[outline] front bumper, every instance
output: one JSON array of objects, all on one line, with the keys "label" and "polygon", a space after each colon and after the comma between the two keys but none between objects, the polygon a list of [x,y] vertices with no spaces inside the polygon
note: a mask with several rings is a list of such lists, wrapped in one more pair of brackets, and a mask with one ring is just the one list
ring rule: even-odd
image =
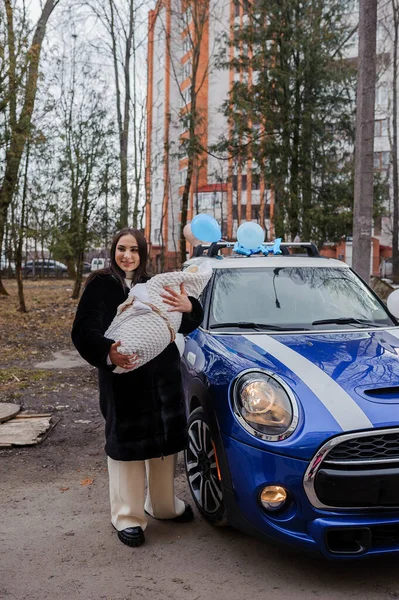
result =
[{"label": "front bumper", "polygon": [[[263,538],[267,537],[305,549],[318,552],[329,558],[357,558],[374,555],[399,553],[399,512],[379,509],[372,511],[331,511],[318,509],[312,506],[304,491],[303,480],[309,462],[288,457],[261,450],[238,441],[222,433],[222,439],[232,483],[232,489],[224,489],[224,500],[229,521],[234,526],[248,534]],[[289,497],[285,507],[277,513],[265,513],[259,502],[259,495],[265,485],[281,485],[288,491]]]}]

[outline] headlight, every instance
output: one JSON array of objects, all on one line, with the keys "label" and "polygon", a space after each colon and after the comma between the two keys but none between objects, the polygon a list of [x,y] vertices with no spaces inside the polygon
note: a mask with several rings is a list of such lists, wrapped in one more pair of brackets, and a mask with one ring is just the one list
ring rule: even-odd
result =
[{"label": "headlight", "polygon": [[298,413],[296,401],[291,391],[275,376],[262,371],[249,371],[238,378],[234,387],[234,401],[236,416],[244,427],[254,435],[272,441],[282,440],[289,436],[295,430],[298,420]]}]

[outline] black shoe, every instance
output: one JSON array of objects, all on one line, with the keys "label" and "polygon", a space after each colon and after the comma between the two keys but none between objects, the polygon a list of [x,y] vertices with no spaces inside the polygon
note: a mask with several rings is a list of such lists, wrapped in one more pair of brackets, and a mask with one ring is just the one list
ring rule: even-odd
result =
[{"label": "black shoe", "polygon": [[194,518],[194,514],[191,507],[188,503],[185,503],[185,508],[184,512],[180,515],[170,520],[174,521],[172,522],[181,523],[186,523],[192,521]]},{"label": "black shoe", "polygon": [[124,544],[130,547],[137,547],[141,545],[145,542],[145,538],[144,533],[141,527],[137,526],[138,527],[130,527],[117,532],[119,540]]},{"label": "black shoe", "polygon": [[[180,515],[176,517],[169,519],[159,519],[156,517],[152,517],[158,520],[166,521],[170,521],[180,523],[184,523],[192,521],[194,518],[194,514],[191,507],[188,503],[185,503],[185,508],[184,512]],[[153,516],[146,511],[144,512],[150,516]]]}]

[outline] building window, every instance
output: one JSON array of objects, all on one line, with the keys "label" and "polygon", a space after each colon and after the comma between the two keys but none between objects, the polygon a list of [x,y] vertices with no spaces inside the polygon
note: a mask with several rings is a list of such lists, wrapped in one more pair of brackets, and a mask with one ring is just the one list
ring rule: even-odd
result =
[{"label": "building window", "polygon": [[380,152],[375,152],[374,155],[374,169],[379,170],[386,170],[389,168],[390,162],[390,152],[388,151],[384,151]]},{"label": "building window", "polygon": [[240,10],[242,7],[242,13],[244,14],[248,13],[250,2],[250,0],[234,0],[235,16],[235,17],[239,17],[240,15]]},{"label": "building window", "polygon": [[182,54],[183,56],[188,53],[191,49],[191,41],[189,35],[186,35],[183,40],[182,43]]},{"label": "building window", "polygon": [[388,89],[386,84],[382,82],[376,89],[376,105],[379,106],[387,106],[388,104]]},{"label": "building window", "polygon": [[[189,115],[185,114],[186,115],[181,116],[181,135],[185,134],[188,130],[189,126]],[[183,143],[183,141],[180,142]]]},{"label": "building window", "polygon": [[[232,211],[232,215],[234,220],[245,220],[246,216],[247,204],[241,204],[241,212],[238,216],[238,211],[239,205],[233,203]],[[260,222],[261,214],[261,206],[258,204],[251,204],[251,220],[255,221]],[[270,218],[270,206],[266,205],[264,208],[264,218]]]},{"label": "building window", "polygon": [[260,190],[260,174],[255,172],[253,172],[252,175],[252,190]]},{"label": "building window", "polygon": [[[246,191],[247,187],[247,176],[248,175],[245,174],[241,175],[241,191],[244,192]],[[233,182],[233,190],[236,191],[238,190],[238,177],[237,175],[233,175],[232,184]]]},{"label": "building window", "polygon": [[384,137],[388,136],[388,120],[386,119],[375,120],[375,137]]},{"label": "building window", "polygon": [[376,38],[378,42],[383,42],[387,37],[387,30],[386,26],[383,21],[379,21],[377,24],[377,36]]},{"label": "building window", "polygon": [[188,61],[182,65],[182,81],[184,81],[188,78],[191,77],[192,72],[192,68],[191,61]]},{"label": "building window", "polygon": [[184,27],[185,28],[189,25],[193,18],[191,5],[188,5],[186,10],[184,14],[183,13]]},{"label": "building window", "polygon": [[191,87],[189,87],[184,90],[185,91],[181,91],[180,96],[180,107],[182,108],[184,107],[191,102]]},{"label": "building window", "polygon": [[187,174],[187,168],[186,168],[180,171],[180,186],[184,186],[186,182]]}]

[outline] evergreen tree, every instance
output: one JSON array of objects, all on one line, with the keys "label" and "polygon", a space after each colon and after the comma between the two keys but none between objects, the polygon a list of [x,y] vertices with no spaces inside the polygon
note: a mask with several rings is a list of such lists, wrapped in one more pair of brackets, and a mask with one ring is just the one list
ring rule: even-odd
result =
[{"label": "evergreen tree", "polygon": [[346,2],[339,0],[255,0],[244,4],[245,17],[235,24],[229,43],[234,49],[224,66],[234,69],[235,75],[229,99],[223,107],[230,124],[230,136],[220,145],[237,156],[243,166],[252,157],[254,172],[263,177],[266,187],[274,191],[275,205],[275,228],[277,236],[294,239],[297,234],[304,240],[312,239],[318,243],[333,241],[350,232],[353,197],[353,154],[354,68],[343,56],[343,51],[351,33],[345,25]]}]

